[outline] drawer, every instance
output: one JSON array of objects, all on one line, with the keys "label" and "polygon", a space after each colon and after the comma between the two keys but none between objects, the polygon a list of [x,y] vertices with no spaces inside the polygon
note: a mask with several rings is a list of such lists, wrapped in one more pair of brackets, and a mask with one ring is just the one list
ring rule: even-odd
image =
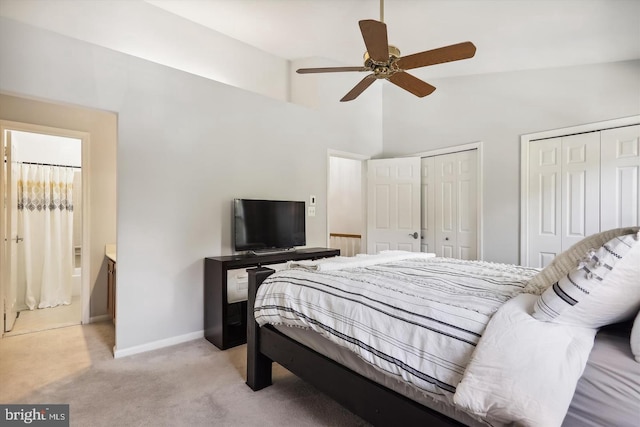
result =
[{"label": "drawer", "polygon": [[[227,270],[227,304],[235,303],[248,300],[248,274],[245,268],[241,269]],[[284,269],[288,264],[284,263],[268,265],[264,266],[277,271]]]}]

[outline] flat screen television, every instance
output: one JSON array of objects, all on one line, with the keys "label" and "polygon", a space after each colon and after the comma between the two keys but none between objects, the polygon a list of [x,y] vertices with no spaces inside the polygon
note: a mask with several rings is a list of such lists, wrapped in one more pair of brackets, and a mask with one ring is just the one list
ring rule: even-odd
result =
[{"label": "flat screen television", "polygon": [[236,251],[249,251],[258,253],[261,251],[286,250],[306,245],[305,214],[305,201],[297,201],[263,200],[243,199],[234,199],[234,247]]}]

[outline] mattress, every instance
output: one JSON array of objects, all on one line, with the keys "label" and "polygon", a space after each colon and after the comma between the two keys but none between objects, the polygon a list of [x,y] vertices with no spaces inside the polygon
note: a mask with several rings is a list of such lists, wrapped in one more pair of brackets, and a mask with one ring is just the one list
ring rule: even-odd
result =
[{"label": "mattress", "polygon": [[598,426],[637,427],[640,419],[640,364],[634,360],[630,347],[630,337],[631,323],[613,325],[601,329],[597,335],[584,372],[578,383],[572,402],[562,427],[594,427]]}]

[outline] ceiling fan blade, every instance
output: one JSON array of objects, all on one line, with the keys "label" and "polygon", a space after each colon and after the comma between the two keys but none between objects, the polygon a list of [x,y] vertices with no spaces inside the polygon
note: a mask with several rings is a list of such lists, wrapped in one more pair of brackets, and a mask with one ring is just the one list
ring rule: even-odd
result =
[{"label": "ceiling fan blade", "polygon": [[423,97],[429,95],[437,88],[405,72],[398,72],[387,78],[392,83],[406,90],[419,97]]},{"label": "ceiling fan blade", "polygon": [[387,63],[389,60],[389,52],[386,23],[374,20],[360,20],[359,24],[366,48],[370,58],[376,62]]},{"label": "ceiling fan blade", "polygon": [[339,101],[344,102],[353,100],[356,98],[376,80],[375,76],[372,73],[363,79],[349,92]]},{"label": "ceiling fan blade", "polygon": [[405,70],[442,63],[471,58],[475,55],[476,49],[474,44],[469,41],[465,42],[405,56],[398,59],[397,64],[400,69]]},{"label": "ceiling fan blade", "polygon": [[360,72],[365,71],[370,71],[368,68],[360,66],[355,66],[353,67],[336,67],[314,68],[302,68],[295,71],[299,74],[322,73],[339,72],[349,72],[356,71]]}]

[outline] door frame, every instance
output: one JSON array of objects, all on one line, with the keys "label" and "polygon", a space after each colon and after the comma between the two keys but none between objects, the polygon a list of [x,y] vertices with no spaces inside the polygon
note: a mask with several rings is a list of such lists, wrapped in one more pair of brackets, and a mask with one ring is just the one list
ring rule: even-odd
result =
[{"label": "door frame", "polygon": [[407,157],[419,157],[423,158],[456,153],[466,151],[477,150],[476,166],[477,180],[477,220],[476,218],[477,236],[476,249],[479,261],[483,259],[483,186],[483,141],[478,141],[470,143],[420,152],[406,156]]},{"label": "door frame", "polygon": [[[90,180],[89,168],[90,164],[90,133],[86,132],[5,120],[0,120],[0,146],[4,147],[4,136],[6,131],[19,131],[73,138],[81,140],[82,214],[82,239],[81,262],[81,324],[90,324],[90,297],[91,293],[90,280],[90,230]],[[2,330],[0,337],[4,335],[4,302],[6,281],[4,277],[0,275],[0,296],[2,304],[0,306],[2,320],[1,324]],[[3,262],[4,250],[0,247],[0,266]]]},{"label": "door frame", "polygon": [[332,149],[328,149],[326,158],[327,178],[326,176],[327,181],[325,199],[327,204],[326,221],[326,247],[329,247],[330,243],[330,232],[329,213],[331,208],[329,200],[329,195],[331,175],[330,166],[330,158],[335,157],[361,161],[361,193],[362,215],[361,221],[363,226],[361,234],[361,248],[367,248],[367,232],[366,228],[367,222],[367,160],[371,159],[371,157],[365,155]]},{"label": "door frame", "polygon": [[640,124],[640,115],[626,117],[574,126],[543,131],[521,135],[520,139],[521,161],[520,165],[521,173],[520,184],[521,182],[520,197],[520,246],[519,263],[523,266],[529,258],[529,190],[529,145],[531,141],[568,136],[583,133],[600,131],[613,128],[636,125]]}]

